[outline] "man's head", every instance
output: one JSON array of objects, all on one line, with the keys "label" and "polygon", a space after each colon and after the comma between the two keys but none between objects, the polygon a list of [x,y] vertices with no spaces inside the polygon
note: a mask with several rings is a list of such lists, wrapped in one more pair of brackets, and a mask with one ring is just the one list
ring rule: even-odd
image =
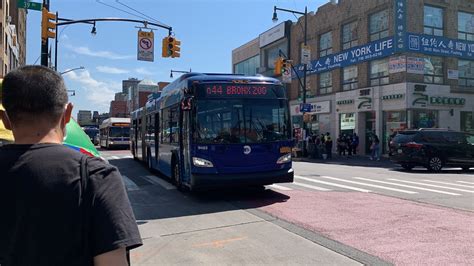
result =
[{"label": "man's head", "polygon": [[9,72],[3,79],[2,101],[6,112],[2,114],[3,119],[7,127],[13,129],[16,138],[15,129],[21,128],[24,132],[26,128],[41,127],[41,132],[56,128],[64,131],[65,126],[69,121],[72,109],[72,105],[68,103],[67,89],[61,76],[56,72],[46,67],[40,66],[25,66]]}]

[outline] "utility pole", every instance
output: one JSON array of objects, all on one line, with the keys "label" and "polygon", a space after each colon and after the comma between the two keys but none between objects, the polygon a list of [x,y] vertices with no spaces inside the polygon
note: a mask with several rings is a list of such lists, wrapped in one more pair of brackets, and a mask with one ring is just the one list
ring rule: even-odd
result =
[{"label": "utility pole", "polygon": [[[48,57],[49,59],[48,53],[49,55],[48,46],[49,42],[48,39],[50,38],[43,38],[43,35],[41,38],[41,65],[46,67],[49,65],[48,62]],[[49,0],[43,0],[43,8],[46,8],[48,11],[50,2]],[[44,27],[44,25],[41,26]]]}]

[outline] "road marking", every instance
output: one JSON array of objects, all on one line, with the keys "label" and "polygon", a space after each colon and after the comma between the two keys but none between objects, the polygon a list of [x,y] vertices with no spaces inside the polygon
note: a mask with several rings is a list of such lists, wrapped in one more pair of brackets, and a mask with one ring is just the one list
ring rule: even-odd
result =
[{"label": "road marking", "polygon": [[286,187],[274,184],[267,186],[270,187],[270,188],[284,191],[288,191],[293,190],[293,189]]},{"label": "road marking", "polygon": [[296,178],[312,182],[317,183],[325,184],[327,185],[339,187],[358,191],[367,193],[372,191],[355,187],[338,184],[313,179],[300,176],[293,176]]},{"label": "road marking", "polygon": [[400,184],[391,182],[382,181],[378,180],[374,180],[360,177],[355,177],[353,178],[357,179],[374,182],[379,183],[388,184],[398,186],[411,188],[421,190],[439,193],[444,194],[459,196],[460,194],[442,191],[425,188],[407,185]]},{"label": "road marking", "polygon": [[393,188],[382,186],[371,184],[360,182],[353,181],[337,178],[326,176],[321,176],[321,178],[323,178],[335,180],[339,181],[344,182],[361,185],[378,188],[387,190],[391,190],[404,193],[411,194],[417,194],[418,192],[411,191]]},{"label": "road marking", "polygon": [[126,188],[128,191],[132,191],[139,190],[139,187],[130,179],[126,176],[124,175],[122,175]]},{"label": "road marking", "polygon": [[452,183],[444,182],[429,180],[423,180],[423,181],[435,183],[444,184],[455,186],[467,187],[468,188],[474,188],[474,186],[464,185],[456,184]]},{"label": "road marking", "polygon": [[108,158],[113,159],[115,159],[116,160],[121,158],[118,156],[111,156]]},{"label": "road marking", "polygon": [[474,191],[467,190],[456,188],[451,188],[449,187],[436,185],[423,183],[419,182],[408,181],[404,180],[394,179],[388,179],[390,180],[407,183],[421,185],[432,187],[448,189],[458,191],[472,193],[474,193]]},{"label": "road marking", "polygon": [[474,182],[458,181],[457,182],[461,183],[470,184],[474,184]]},{"label": "road marking", "polygon": [[123,156],[123,158],[125,158],[130,159],[134,157],[131,155],[126,155],[128,156]]},{"label": "road marking", "polygon": [[223,247],[224,245],[228,243],[237,241],[242,240],[248,238],[246,237],[237,237],[239,238],[234,238],[222,240],[218,240],[206,243],[198,244],[193,245],[193,247],[200,247],[211,246],[217,248]]},{"label": "road marking", "polygon": [[158,177],[150,175],[142,177],[151,183],[155,185],[159,185],[168,190],[172,190],[177,188],[176,187],[168,182]]},{"label": "road marking", "polygon": [[293,182],[293,184],[299,186],[308,188],[316,190],[325,191],[331,191],[331,189],[328,189],[320,187],[310,185],[302,183],[297,182]]}]

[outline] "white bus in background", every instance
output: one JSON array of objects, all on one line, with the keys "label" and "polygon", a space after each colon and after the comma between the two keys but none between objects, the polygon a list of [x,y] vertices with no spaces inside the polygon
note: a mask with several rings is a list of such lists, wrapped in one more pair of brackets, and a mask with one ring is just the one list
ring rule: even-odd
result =
[{"label": "white bus in background", "polygon": [[100,134],[100,146],[107,149],[112,148],[123,148],[128,149],[130,144],[130,118],[122,118],[112,117],[103,121],[103,123],[99,126]]}]

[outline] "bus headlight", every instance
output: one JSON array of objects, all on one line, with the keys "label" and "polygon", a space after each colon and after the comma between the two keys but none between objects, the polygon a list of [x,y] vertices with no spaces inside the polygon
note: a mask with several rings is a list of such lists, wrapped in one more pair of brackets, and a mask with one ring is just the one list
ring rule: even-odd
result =
[{"label": "bus headlight", "polygon": [[291,153],[287,153],[289,154],[286,154],[282,156],[278,159],[276,163],[278,164],[282,164],[286,163],[291,162]]},{"label": "bus headlight", "polygon": [[208,160],[203,159],[198,157],[193,157],[193,165],[197,167],[214,167],[212,162]]}]

